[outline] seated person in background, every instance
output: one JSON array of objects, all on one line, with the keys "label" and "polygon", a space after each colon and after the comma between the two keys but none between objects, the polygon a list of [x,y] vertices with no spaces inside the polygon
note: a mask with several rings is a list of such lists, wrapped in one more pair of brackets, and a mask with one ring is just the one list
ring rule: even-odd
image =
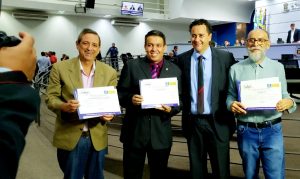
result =
[{"label": "seated person in background", "polygon": [[121,54],[121,56],[120,57],[123,62],[123,66],[124,65],[127,63],[128,59],[128,58],[127,54]]},{"label": "seated person in background", "polygon": [[224,41],[224,46],[226,47],[230,46],[230,42],[227,40]]},{"label": "seated person in background", "polygon": [[172,53],[173,51],[173,56],[176,57],[178,56],[178,46],[176,44],[173,48]]},{"label": "seated person in background", "polygon": [[245,41],[243,37],[240,41],[240,45],[243,46],[245,46]]},{"label": "seated person in background", "polygon": [[30,35],[24,32],[18,33],[21,38],[21,42],[18,46],[10,47],[0,48],[0,178],[7,179],[12,179],[16,177],[20,157],[25,145],[25,139],[30,123],[36,119],[39,111],[40,101],[38,92],[32,88],[30,82],[33,78],[36,65],[36,57],[35,50],[33,46],[35,40]]},{"label": "seated person in background", "polygon": [[101,61],[103,59],[102,56],[101,52],[100,51],[96,57],[97,60]]},{"label": "seated person in background", "polygon": [[236,39],[234,46],[241,46],[241,45],[238,39]]},{"label": "seated person in background", "polygon": [[62,56],[60,60],[63,61],[64,60],[68,60],[69,58],[70,57],[65,54],[62,54]]},{"label": "seated person in background", "polygon": [[210,46],[212,47],[216,47],[217,45],[218,44],[214,41],[212,39],[209,43]]},{"label": "seated person in background", "polygon": [[172,52],[168,52],[170,53],[168,54],[170,58],[170,59],[174,57],[174,53],[171,51]]},{"label": "seated person in background", "polygon": [[134,59],[131,53],[127,52],[129,53],[126,53],[126,54],[128,58],[128,60],[130,60]]}]

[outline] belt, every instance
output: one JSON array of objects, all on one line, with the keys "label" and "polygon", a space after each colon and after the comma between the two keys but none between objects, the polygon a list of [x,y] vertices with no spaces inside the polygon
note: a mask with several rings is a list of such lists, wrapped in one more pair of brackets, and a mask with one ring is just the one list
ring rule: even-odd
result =
[{"label": "belt", "polygon": [[86,138],[90,136],[90,132],[88,131],[83,131],[81,135],[82,137],[86,137]]},{"label": "belt", "polygon": [[193,119],[212,119],[213,118],[212,114],[198,114],[196,115],[192,114],[191,117]]},{"label": "belt", "polygon": [[260,123],[246,122],[238,121],[238,124],[245,125],[252,128],[264,128],[268,127],[272,125],[274,125],[281,122],[281,118],[278,118],[271,120]]}]

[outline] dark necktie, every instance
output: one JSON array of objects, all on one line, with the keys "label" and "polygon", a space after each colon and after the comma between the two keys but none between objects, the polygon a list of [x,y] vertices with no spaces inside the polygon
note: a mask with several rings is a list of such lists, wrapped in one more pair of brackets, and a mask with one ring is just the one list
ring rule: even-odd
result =
[{"label": "dark necktie", "polygon": [[201,114],[204,112],[204,86],[203,73],[202,60],[205,58],[202,55],[198,57],[198,98],[197,105],[198,113]]},{"label": "dark necktie", "polygon": [[158,64],[152,64],[151,67],[151,75],[152,79],[154,79],[158,77]]}]

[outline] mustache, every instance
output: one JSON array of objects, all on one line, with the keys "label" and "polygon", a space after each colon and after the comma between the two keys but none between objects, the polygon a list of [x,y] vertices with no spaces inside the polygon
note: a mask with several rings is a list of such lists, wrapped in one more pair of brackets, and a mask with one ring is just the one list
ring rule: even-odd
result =
[{"label": "mustache", "polygon": [[251,51],[256,50],[263,50],[263,48],[259,47],[250,47],[247,49]]}]

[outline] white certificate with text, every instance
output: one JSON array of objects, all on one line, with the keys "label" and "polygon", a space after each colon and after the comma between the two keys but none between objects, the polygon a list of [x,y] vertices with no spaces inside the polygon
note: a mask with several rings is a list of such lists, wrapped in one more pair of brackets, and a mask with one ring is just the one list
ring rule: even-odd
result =
[{"label": "white certificate with text", "polygon": [[274,109],[276,108],[276,104],[282,99],[281,84],[278,78],[279,77],[273,77],[271,78],[267,78],[259,79],[255,80],[241,81],[239,87],[239,96],[240,102],[244,105],[245,105],[247,110],[257,110]]},{"label": "white certificate with text", "polygon": [[108,114],[112,114],[114,115],[121,114],[118,97],[117,91],[115,87],[111,86],[106,86],[108,87],[100,87],[86,88],[76,89],[74,92],[75,100],[76,98],[79,102],[79,107],[77,111],[78,111],[79,119],[85,119],[97,117],[102,116]]},{"label": "white certificate with text", "polygon": [[161,107],[162,104],[170,106],[179,106],[178,81],[176,77],[171,77],[173,78],[168,78],[148,79],[140,80],[140,91],[141,95],[143,98],[143,100],[141,105],[143,109]]}]

